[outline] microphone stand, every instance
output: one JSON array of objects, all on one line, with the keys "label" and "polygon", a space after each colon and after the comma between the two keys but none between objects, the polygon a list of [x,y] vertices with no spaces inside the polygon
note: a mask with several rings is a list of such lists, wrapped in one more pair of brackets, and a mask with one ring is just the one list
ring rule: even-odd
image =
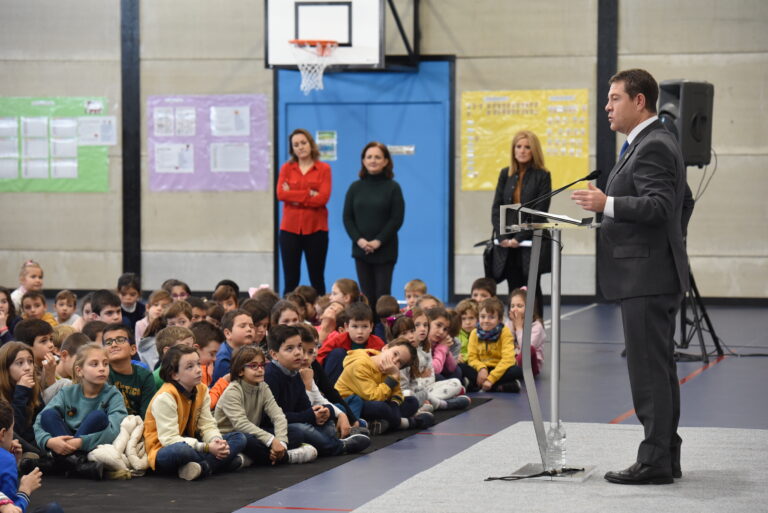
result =
[{"label": "microphone stand", "polygon": [[529,207],[554,196],[562,192],[572,186],[578,183],[583,181],[587,181],[598,178],[602,174],[602,170],[595,170],[586,176],[576,180],[568,184],[548,193],[523,204],[521,204],[519,208],[525,207]]}]

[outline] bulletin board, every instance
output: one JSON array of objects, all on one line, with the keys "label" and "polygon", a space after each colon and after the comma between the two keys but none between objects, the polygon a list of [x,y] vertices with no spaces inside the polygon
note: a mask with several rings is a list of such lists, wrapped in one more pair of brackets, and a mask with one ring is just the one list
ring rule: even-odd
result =
[{"label": "bulletin board", "polygon": [[538,136],[544,155],[545,166],[551,172],[553,189],[575,180],[588,172],[589,135],[588,89],[564,89],[560,90],[524,90],[463,92],[461,103],[461,140],[462,172],[461,189],[467,191],[495,190],[500,170],[510,165],[511,155],[511,140],[518,130],[530,130]]},{"label": "bulletin board", "polygon": [[107,192],[109,187],[108,146],[117,144],[117,122],[115,116],[107,116],[107,99],[100,97],[0,97],[0,192]]},{"label": "bulletin board", "polygon": [[269,165],[268,116],[266,95],[204,95],[149,96],[147,110],[150,189],[154,191],[193,191],[264,190],[268,189]]}]

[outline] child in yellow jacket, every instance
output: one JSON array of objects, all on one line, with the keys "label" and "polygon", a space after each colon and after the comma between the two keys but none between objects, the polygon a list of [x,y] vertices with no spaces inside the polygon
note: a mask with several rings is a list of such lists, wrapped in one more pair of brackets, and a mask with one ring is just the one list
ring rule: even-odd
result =
[{"label": "child in yellow jacket", "polygon": [[409,365],[416,359],[415,348],[404,338],[397,338],[379,351],[371,349],[362,349],[350,351],[343,362],[343,371],[336,383],[335,387],[353,410],[356,416],[364,418],[368,421],[368,426],[372,435],[381,434],[391,429],[426,428],[434,424],[433,414],[426,412],[418,412],[419,401],[413,396],[403,397],[399,383],[400,369]]},{"label": "child in yellow jacket", "polygon": [[520,392],[520,387],[517,380],[522,378],[522,371],[516,364],[516,358],[514,340],[514,335],[502,322],[504,306],[495,296],[481,302],[479,306],[479,318],[478,327],[472,331],[469,338],[467,364],[461,364],[463,375],[468,379],[468,389],[498,392]]}]

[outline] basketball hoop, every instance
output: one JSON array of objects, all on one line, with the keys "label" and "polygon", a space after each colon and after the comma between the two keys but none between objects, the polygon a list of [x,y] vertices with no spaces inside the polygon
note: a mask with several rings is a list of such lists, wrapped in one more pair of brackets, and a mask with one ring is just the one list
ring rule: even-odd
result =
[{"label": "basketball hoop", "polygon": [[289,40],[294,50],[294,56],[302,78],[300,88],[306,96],[313,90],[323,90],[323,74],[325,69],[330,63],[332,59],[332,54],[338,45],[336,41],[324,40]]}]

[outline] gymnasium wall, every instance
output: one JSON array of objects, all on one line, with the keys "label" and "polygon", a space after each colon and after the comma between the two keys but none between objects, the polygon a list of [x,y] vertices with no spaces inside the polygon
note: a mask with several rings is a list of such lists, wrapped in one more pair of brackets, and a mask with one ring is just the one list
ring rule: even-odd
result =
[{"label": "gymnasium wall", "polygon": [[[768,165],[768,112],[768,4],[759,0],[735,0],[731,2],[680,0],[672,7],[664,0],[623,1],[619,5],[619,68],[645,67],[660,80],[678,78],[709,81],[715,85],[713,145],[718,154],[718,170],[696,209],[689,229],[689,254],[703,296],[755,298],[768,296],[768,231],[762,223],[768,216],[768,181],[763,174]],[[456,55],[455,285],[457,295],[468,293],[470,282],[481,274],[480,251],[471,245],[488,236],[491,192],[461,192],[458,106],[462,91],[511,89],[596,88],[597,0],[518,2],[495,0],[422,0],[422,54]],[[186,280],[194,290],[210,290],[221,277],[232,278],[245,287],[273,281],[273,192],[150,192],[147,186],[146,141],[142,144],[142,229],[144,289],[156,288],[168,276]],[[141,57],[142,131],[146,128],[145,101],[149,95],[262,93],[269,97],[271,113],[272,72],[263,68],[263,2],[250,0],[155,0],[141,2]],[[120,2],[116,0],[0,0],[0,96],[107,96],[110,113],[120,116]],[[106,193],[3,193],[0,205],[0,284],[15,286],[19,263],[30,257],[40,261],[46,270],[46,288],[88,289],[114,286],[122,266],[121,145],[109,148],[110,190]],[[594,295],[594,235],[585,231],[564,233],[564,295]],[[387,15],[387,52],[404,54],[392,17]],[[581,214],[564,195],[552,202],[552,210],[571,215]],[[702,176],[702,170],[689,168],[689,182],[695,194]],[[405,24],[410,25],[409,0],[397,0]],[[595,121],[591,118],[590,168],[594,167]],[[603,101],[590,94],[590,109],[602,116]]]}]

